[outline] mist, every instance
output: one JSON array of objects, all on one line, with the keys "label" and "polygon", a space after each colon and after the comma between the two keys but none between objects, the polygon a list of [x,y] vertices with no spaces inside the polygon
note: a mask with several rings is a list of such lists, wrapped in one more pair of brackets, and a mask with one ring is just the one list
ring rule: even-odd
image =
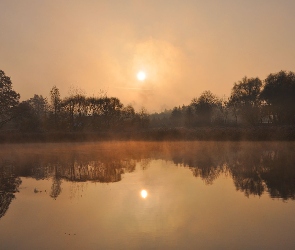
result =
[{"label": "mist", "polygon": [[[231,0],[221,3],[217,1],[204,2],[188,1],[184,4],[177,1],[128,1],[123,3],[119,1],[85,1],[81,2],[57,1],[9,1],[5,0],[0,2],[0,7],[3,11],[0,18],[0,30],[1,34],[0,45],[0,67],[11,77],[17,92],[22,93],[21,99],[25,100],[37,93],[47,97],[53,85],[59,86],[62,96],[66,96],[71,85],[79,86],[90,96],[95,95],[102,89],[110,96],[116,96],[126,105],[130,103],[137,109],[143,106],[152,112],[161,111],[179,104],[188,104],[192,98],[209,89],[220,96],[229,95],[229,91],[234,82],[245,75],[264,78],[270,72],[281,70],[294,70],[295,33],[289,32],[293,28],[294,16],[291,10],[295,7],[293,2],[287,1],[280,2],[274,1],[250,1],[241,4]],[[136,72],[145,68],[148,79],[142,84],[136,80]]]}]

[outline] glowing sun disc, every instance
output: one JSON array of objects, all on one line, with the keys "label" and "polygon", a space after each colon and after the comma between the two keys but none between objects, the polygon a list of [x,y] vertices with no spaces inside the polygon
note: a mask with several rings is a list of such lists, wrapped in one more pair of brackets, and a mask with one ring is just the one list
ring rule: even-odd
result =
[{"label": "glowing sun disc", "polygon": [[140,81],[144,81],[146,78],[146,73],[143,71],[139,71],[137,74],[137,79]]},{"label": "glowing sun disc", "polygon": [[141,190],[141,194],[140,192],[142,198],[144,198],[145,199],[148,195],[147,191],[145,190]]}]

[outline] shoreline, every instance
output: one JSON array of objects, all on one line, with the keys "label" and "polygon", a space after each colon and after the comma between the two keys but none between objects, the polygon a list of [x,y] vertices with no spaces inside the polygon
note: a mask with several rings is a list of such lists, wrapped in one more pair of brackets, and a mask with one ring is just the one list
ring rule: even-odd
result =
[{"label": "shoreline", "polygon": [[190,128],[154,128],[142,130],[130,131],[124,131],[120,132],[116,131],[86,132],[44,132],[24,133],[12,131],[0,131],[0,144],[9,143],[30,143],[37,142],[41,143],[62,142],[92,142],[99,141],[142,141],[295,141],[295,126],[258,126],[256,127],[201,127],[189,129]]}]

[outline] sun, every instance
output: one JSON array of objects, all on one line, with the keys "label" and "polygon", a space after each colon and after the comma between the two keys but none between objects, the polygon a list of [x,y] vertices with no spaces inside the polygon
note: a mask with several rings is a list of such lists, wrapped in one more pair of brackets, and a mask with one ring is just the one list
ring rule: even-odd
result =
[{"label": "sun", "polygon": [[137,74],[137,79],[140,81],[144,81],[146,78],[146,73],[143,71],[139,71]]}]

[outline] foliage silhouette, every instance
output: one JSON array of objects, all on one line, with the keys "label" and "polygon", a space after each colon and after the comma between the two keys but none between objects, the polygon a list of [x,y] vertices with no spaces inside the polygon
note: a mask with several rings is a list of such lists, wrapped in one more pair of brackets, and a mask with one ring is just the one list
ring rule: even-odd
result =
[{"label": "foliage silhouette", "polygon": [[5,124],[10,121],[13,117],[13,109],[18,105],[19,101],[20,95],[13,90],[12,87],[12,83],[9,77],[5,75],[4,71],[0,70],[0,128]]},{"label": "foliage silhouette", "polygon": [[[262,84],[261,80],[258,78],[250,78],[244,77],[242,80],[234,84],[230,98],[229,102],[229,106],[233,107],[236,113],[241,115],[242,119],[250,124],[254,124],[258,122],[260,117],[260,101],[259,97]],[[235,116],[237,120],[237,115],[235,115]]]},{"label": "foliage silhouette", "polygon": [[273,122],[277,124],[294,124],[295,120],[295,74],[292,72],[281,71],[275,74],[271,74],[267,77],[265,81],[265,85],[261,93],[261,99],[265,100],[268,106],[269,114],[273,118]]},{"label": "foliage silhouette", "polygon": [[117,97],[108,97],[105,93],[98,96],[87,97],[83,91],[73,90],[69,96],[61,98],[59,89],[55,86],[51,89],[49,103],[43,96],[35,94],[32,98],[19,103],[19,94],[12,90],[10,78],[1,71],[0,98],[0,142],[17,141],[21,142],[30,141],[72,141],[117,139],[170,140],[238,140],[242,139],[249,140],[295,140],[295,106],[294,101],[295,91],[295,73],[282,71],[275,74],[270,74],[263,82],[258,78],[250,78],[246,77],[234,84],[229,98],[224,97],[220,98],[208,90],[204,92],[198,97],[193,98],[189,104],[175,107],[171,110],[166,110],[160,113],[149,114],[144,107],[137,111],[130,105],[124,106]]}]

